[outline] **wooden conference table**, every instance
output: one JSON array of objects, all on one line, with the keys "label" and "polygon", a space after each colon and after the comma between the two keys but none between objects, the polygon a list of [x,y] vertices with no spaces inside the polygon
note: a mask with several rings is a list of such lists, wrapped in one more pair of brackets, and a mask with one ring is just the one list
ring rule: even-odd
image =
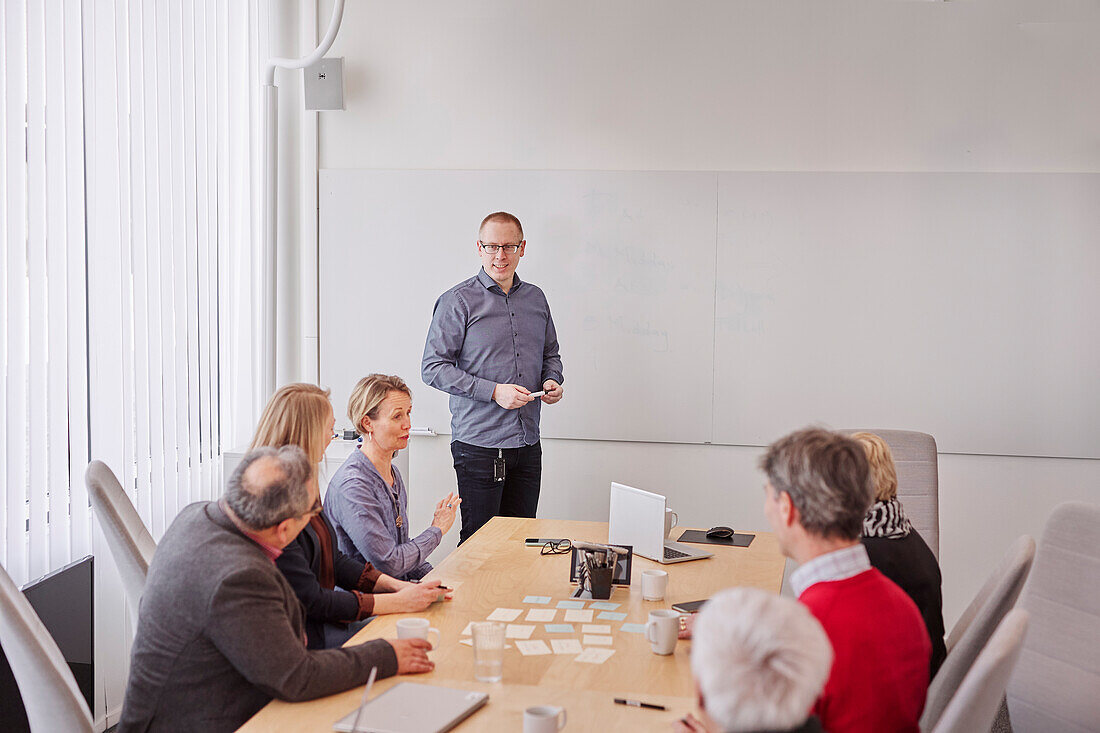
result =
[{"label": "wooden conference table", "polygon": [[[468,621],[482,620],[496,608],[524,609],[514,623],[524,624],[527,609],[556,607],[557,601],[569,599],[575,587],[569,583],[569,555],[541,555],[540,548],[523,545],[526,537],[561,537],[598,542],[607,541],[607,523],[495,517],[429,574],[455,589],[454,599],[417,614],[393,614],[376,618],[350,641],[349,645],[377,638],[396,638],[395,621],[405,617],[426,617],[441,633],[441,641],[429,655],[436,665],[433,673],[392,677],[376,683],[371,697],[403,681],[484,691],[490,695],[487,705],[457,727],[456,731],[521,730],[524,708],[542,704],[564,706],[568,714],[567,730],[667,730],[670,723],[696,708],[690,666],[690,642],[680,641],[671,657],[653,654],[643,634],[620,631],[621,623],[645,623],[649,611],[670,607],[673,603],[707,598],[723,588],[744,584],[779,593],[784,565],[774,535],[759,532],[749,548],[709,546],[715,557],[664,566],[635,555],[630,588],[615,587],[609,602],[622,604],[615,611],[628,614],[622,622],[593,619],[593,624],[611,624],[615,654],[603,664],[576,663],[570,655],[521,656],[511,638],[504,657],[503,682],[488,684],[474,680],[473,648],[458,642]],[[271,702],[242,727],[242,731],[324,731],[359,704],[363,686],[338,694],[305,703]],[[641,596],[641,570],[659,568],[669,571],[669,585],[664,601],[644,601]],[[665,712],[615,705],[615,696],[658,703],[669,709]],[[574,624],[576,634],[548,634],[540,622],[530,639],[582,638],[581,624]],[[522,603],[527,595],[550,596],[550,605],[533,605]],[[561,622],[565,612],[559,611],[554,621]]]}]

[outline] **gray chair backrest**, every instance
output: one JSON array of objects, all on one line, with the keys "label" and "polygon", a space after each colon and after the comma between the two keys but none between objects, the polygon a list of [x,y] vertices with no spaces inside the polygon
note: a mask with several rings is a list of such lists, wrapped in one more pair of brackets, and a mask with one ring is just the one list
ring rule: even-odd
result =
[{"label": "gray chair backrest", "polygon": [[93,722],[85,700],[59,648],[25,597],[18,589],[5,570],[0,566],[0,642],[19,688],[31,731],[83,731],[90,733],[93,729]]},{"label": "gray chair backrest", "polygon": [[932,733],[970,733],[990,730],[1005,693],[1006,686],[1020,656],[1028,625],[1029,613],[1021,609],[1014,609],[1007,614],[996,630],[955,693]]},{"label": "gray chair backrest", "polygon": [[880,436],[889,446],[895,462],[898,481],[898,497],[912,525],[919,533],[938,560],[939,556],[938,463],[937,445],[934,437],[926,433],[902,430],[882,429],[845,430],[844,433],[869,432]]},{"label": "gray chair backrest", "polygon": [[928,689],[926,704],[920,721],[922,730],[930,730],[935,727],[947,706],[995,630],[1015,604],[1025,583],[1035,555],[1035,540],[1028,535],[1023,535],[1013,543],[998,566],[989,577],[966,611],[970,616],[965,630],[951,649]]},{"label": "gray chair backrest", "polygon": [[100,460],[90,462],[86,472],[86,482],[92,505],[119,571],[135,619],[148,572],[156,547],[155,542],[111,469]]},{"label": "gray chair backrest", "polygon": [[1031,626],[1021,656],[1021,663],[1008,683],[1007,700],[1010,720],[1015,733],[1100,730],[1100,505],[1072,502],[1057,506],[1049,518],[1040,541],[1034,567],[1019,604],[1031,614]]}]

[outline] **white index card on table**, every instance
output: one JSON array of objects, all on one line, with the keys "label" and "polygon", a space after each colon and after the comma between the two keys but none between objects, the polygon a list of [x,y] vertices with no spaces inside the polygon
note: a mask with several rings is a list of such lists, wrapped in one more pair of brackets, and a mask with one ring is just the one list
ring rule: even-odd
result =
[{"label": "white index card on table", "polygon": [[515,642],[518,650],[524,655],[543,655],[552,653],[550,649],[543,640],[519,640]]},{"label": "white index card on table", "polygon": [[593,620],[593,611],[590,609],[570,609],[565,611],[564,622],[575,622],[588,623]]},{"label": "white index card on table", "polygon": [[553,622],[556,615],[556,609],[532,609],[528,611],[524,621],[531,622],[537,622],[542,623]]},{"label": "white index card on table", "polygon": [[536,627],[531,625],[508,624],[506,628],[506,638],[517,639],[529,639]]},{"label": "white index card on table", "polygon": [[509,622],[514,621],[523,611],[520,609],[496,608],[486,619],[490,621]]},{"label": "white index card on table", "polygon": [[[472,638],[463,638],[465,639],[460,639],[459,643],[463,645],[469,646],[473,646]],[[505,644],[504,649],[510,649],[513,647],[509,644]]]},{"label": "white index card on table", "polygon": [[613,637],[609,636],[593,635],[583,635],[583,644],[585,647],[594,646],[609,646],[613,644]]},{"label": "white index card on table", "polygon": [[595,648],[584,649],[584,651],[573,660],[577,662],[596,664],[601,664],[605,662],[615,653],[615,649]]},{"label": "white index card on table", "polygon": [[552,639],[550,642],[554,654],[580,654],[583,650],[581,643],[576,639]]}]

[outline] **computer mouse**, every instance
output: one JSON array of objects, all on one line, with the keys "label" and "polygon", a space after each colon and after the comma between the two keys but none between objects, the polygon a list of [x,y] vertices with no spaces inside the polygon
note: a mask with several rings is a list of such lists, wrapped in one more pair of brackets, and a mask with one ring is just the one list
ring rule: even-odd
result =
[{"label": "computer mouse", "polygon": [[706,537],[714,539],[730,539],[734,534],[734,530],[725,526],[714,526],[706,532]]}]

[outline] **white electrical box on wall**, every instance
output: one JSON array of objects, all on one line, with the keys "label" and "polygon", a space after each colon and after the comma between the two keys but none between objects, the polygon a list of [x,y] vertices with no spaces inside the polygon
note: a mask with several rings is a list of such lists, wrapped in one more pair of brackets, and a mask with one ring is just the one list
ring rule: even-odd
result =
[{"label": "white electrical box on wall", "polygon": [[324,58],[304,69],[304,86],[305,108],[309,110],[345,110],[343,78],[344,57]]}]

